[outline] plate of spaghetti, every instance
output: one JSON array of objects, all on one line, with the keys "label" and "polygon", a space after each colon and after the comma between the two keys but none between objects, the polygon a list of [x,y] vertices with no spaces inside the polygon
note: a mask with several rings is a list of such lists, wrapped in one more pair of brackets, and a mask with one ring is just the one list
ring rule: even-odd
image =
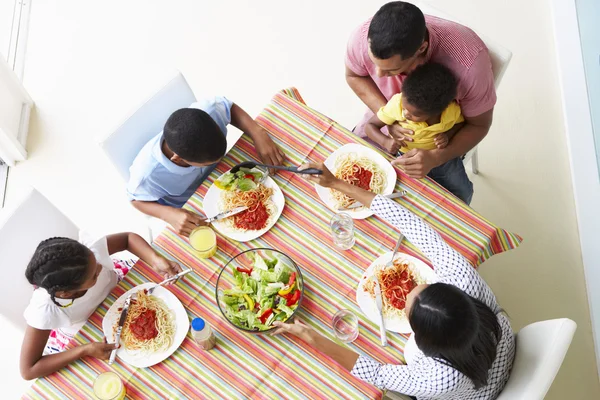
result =
[{"label": "plate of spaghetti", "polygon": [[146,283],[131,289],[116,300],[107,312],[103,320],[102,327],[108,342],[113,343],[123,304],[130,293],[134,293],[121,335],[121,346],[117,352],[118,357],[132,366],[143,368],[157,364],[170,356],[181,344],[187,334],[189,323],[186,311],[177,297],[167,289],[163,287],[156,288],[151,296],[147,294],[147,289],[155,285],[155,283]]},{"label": "plate of spaghetti", "polygon": [[397,253],[392,267],[384,268],[392,256],[392,252],[387,252],[372,263],[362,276],[357,288],[356,299],[359,306],[365,315],[377,325],[379,320],[375,300],[374,287],[375,279],[379,280],[382,295],[383,313],[386,329],[394,332],[405,333],[412,333],[405,311],[406,297],[411,290],[418,285],[428,283],[433,283],[437,281],[437,277],[433,269],[419,259],[404,253]]},{"label": "plate of spaghetti", "polygon": [[[346,144],[335,151],[326,159],[324,163],[336,177],[377,194],[391,194],[396,184],[397,176],[395,169],[385,158],[375,151],[359,144]],[[316,185],[317,192],[322,201],[332,210],[336,212],[353,205],[356,201],[340,192]],[[359,207],[354,209],[343,210],[355,219],[364,219],[374,214],[367,207]]]},{"label": "plate of spaghetti", "polygon": [[254,184],[247,187],[219,185],[223,176],[227,176],[228,172],[216,181],[208,190],[203,201],[204,213],[208,216],[214,216],[221,212],[230,210],[240,206],[248,206],[247,210],[228,218],[213,222],[214,228],[224,235],[236,241],[243,242],[258,238],[268,231],[276,222],[280,216],[285,205],[285,198],[280,188],[272,178],[268,177],[261,183],[262,174],[253,169],[254,179],[248,172],[245,179],[255,180]]}]

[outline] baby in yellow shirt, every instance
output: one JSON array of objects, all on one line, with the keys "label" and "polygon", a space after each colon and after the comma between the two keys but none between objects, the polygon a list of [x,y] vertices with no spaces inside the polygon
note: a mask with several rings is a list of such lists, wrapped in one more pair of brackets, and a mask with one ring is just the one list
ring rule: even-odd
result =
[{"label": "baby in yellow shirt", "polygon": [[[455,100],[457,88],[457,82],[451,71],[443,65],[436,63],[428,63],[418,67],[405,78],[402,87],[402,93],[396,94],[366,124],[365,129],[368,136],[383,148],[395,155],[399,150],[403,153],[416,148],[429,150],[446,147],[453,132],[447,132],[456,125],[464,122],[460,107]],[[380,130],[387,125],[392,125],[396,123],[407,129],[412,130],[414,134],[401,139],[383,134]]]}]

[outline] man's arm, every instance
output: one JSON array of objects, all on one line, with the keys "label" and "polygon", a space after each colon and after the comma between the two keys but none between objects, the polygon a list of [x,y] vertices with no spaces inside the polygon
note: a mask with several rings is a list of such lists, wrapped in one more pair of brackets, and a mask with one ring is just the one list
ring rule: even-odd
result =
[{"label": "man's arm", "polygon": [[203,217],[185,209],[162,205],[157,202],[133,200],[131,203],[136,209],[147,215],[163,220],[172,226],[178,234],[188,237],[193,229],[202,225],[206,225]]},{"label": "man's arm", "polygon": [[347,83],[355,93],[367,106],[373,113],[377,113],[377,111],[387,103],[387,100],[370,76],[361,76],[354,73],[347,65],[345,68],[345,75]]},{"label": "man's arm", "polygon": [[257,152],[262,162],[272,165],[282,165],[285,158],[284,154],[272,140],[266,131],[252,119],[249,114],[236,104],[233,104],[231,111],[231,122],[234,126],[250,136],[254,143]]},{"label": "man's arm", "polygon": [[436,150],[439,154],[437,155],[439,164],[440,165],[450,160],[465,154],[476,146],[488,133],[492,123],[493,117],[493,108],[484,113],[474,117],[465,117],[465,123],[463,127],[454,134],[446,148],[440,150]]},{"label": "man's arm", "polygon": [[454,136],[446,148],[430,150],[414,149],[393,161],[392,164],[401,166],[410,177],[415,178],[423,178],[434,168],[465,154],[477,145],[487,134],[491,125],[493,117],[493,109],[474,117],[465,117],[465,124]]}]

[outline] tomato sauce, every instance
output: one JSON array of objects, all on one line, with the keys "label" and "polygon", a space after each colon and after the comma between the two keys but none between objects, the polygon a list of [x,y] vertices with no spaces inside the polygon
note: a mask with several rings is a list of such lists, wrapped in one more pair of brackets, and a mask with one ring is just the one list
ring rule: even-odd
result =
[{"label": "tomato sauce", "polygon": [[131,332],[135,338],[141,341],[146,340],[150,340],[154,338],[158,335],[158,331],[156,327],[156,310],[144,310],[135,320],[130,323],[129,328]]},{"label": "tomato sauce", "polygon": [[269,219],[269,215],[266,207],[261,200],[256,205],[250,209],[244,211],[234,216],[234,226],[239,229],[250,230],[260,230],[265,228]]},{"label": "tomato sauce", "polygon": [[353,174],[350,179],[352,184],[366,190],[370,190],[370,185],[373,174],[372,172],[357,165],[354,166],[358,168]]}]

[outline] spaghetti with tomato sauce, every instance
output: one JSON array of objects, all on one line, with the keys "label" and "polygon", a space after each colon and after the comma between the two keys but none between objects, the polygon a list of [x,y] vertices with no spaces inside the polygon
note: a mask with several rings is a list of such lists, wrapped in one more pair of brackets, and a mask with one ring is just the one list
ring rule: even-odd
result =
[{"label": "spaghetti with tomato sauce", "polygon": [[[387,180],[385,173],[377,163],[365,156],[360,155],[356,153],[348,153],[339,156],[335,162],[334,175],[338,178],[353,185],[377,194],[382,194],[386,186]],[[357,202],[354,199],[336,190],[331,189],[332,198],[337,208],[346,208]]]},{"label": "spaghetti with tomato sauce", "polygon": [[222,203],[221,210],[230,210],[242,206],[248,207],[248,209],[225,220],[235,229],[244,231],[257,230],[261,230],[267,227],[271,218],[275,215],[277,210],[272,198],[274,190],[266,187],[260,182],[255,189],[247,191],[241,191],[237,190],[231,191],[224,191],[221,196]]},{"label": "spaghetti with tomato sauce", "polygon": [[426,283],[414,269],[409,261],[400,259],[396,259],[391,267],[386,268],[385,264],[375,267],[374,273],[365,283],[363,288],[374,300],[375,296],[374,290],[375,284],[375,280],[378,280],[380,285],[383,303],[383,314],[386,316],[393,316],[406,317],[405,311],[407,295],[418,285]]}]

